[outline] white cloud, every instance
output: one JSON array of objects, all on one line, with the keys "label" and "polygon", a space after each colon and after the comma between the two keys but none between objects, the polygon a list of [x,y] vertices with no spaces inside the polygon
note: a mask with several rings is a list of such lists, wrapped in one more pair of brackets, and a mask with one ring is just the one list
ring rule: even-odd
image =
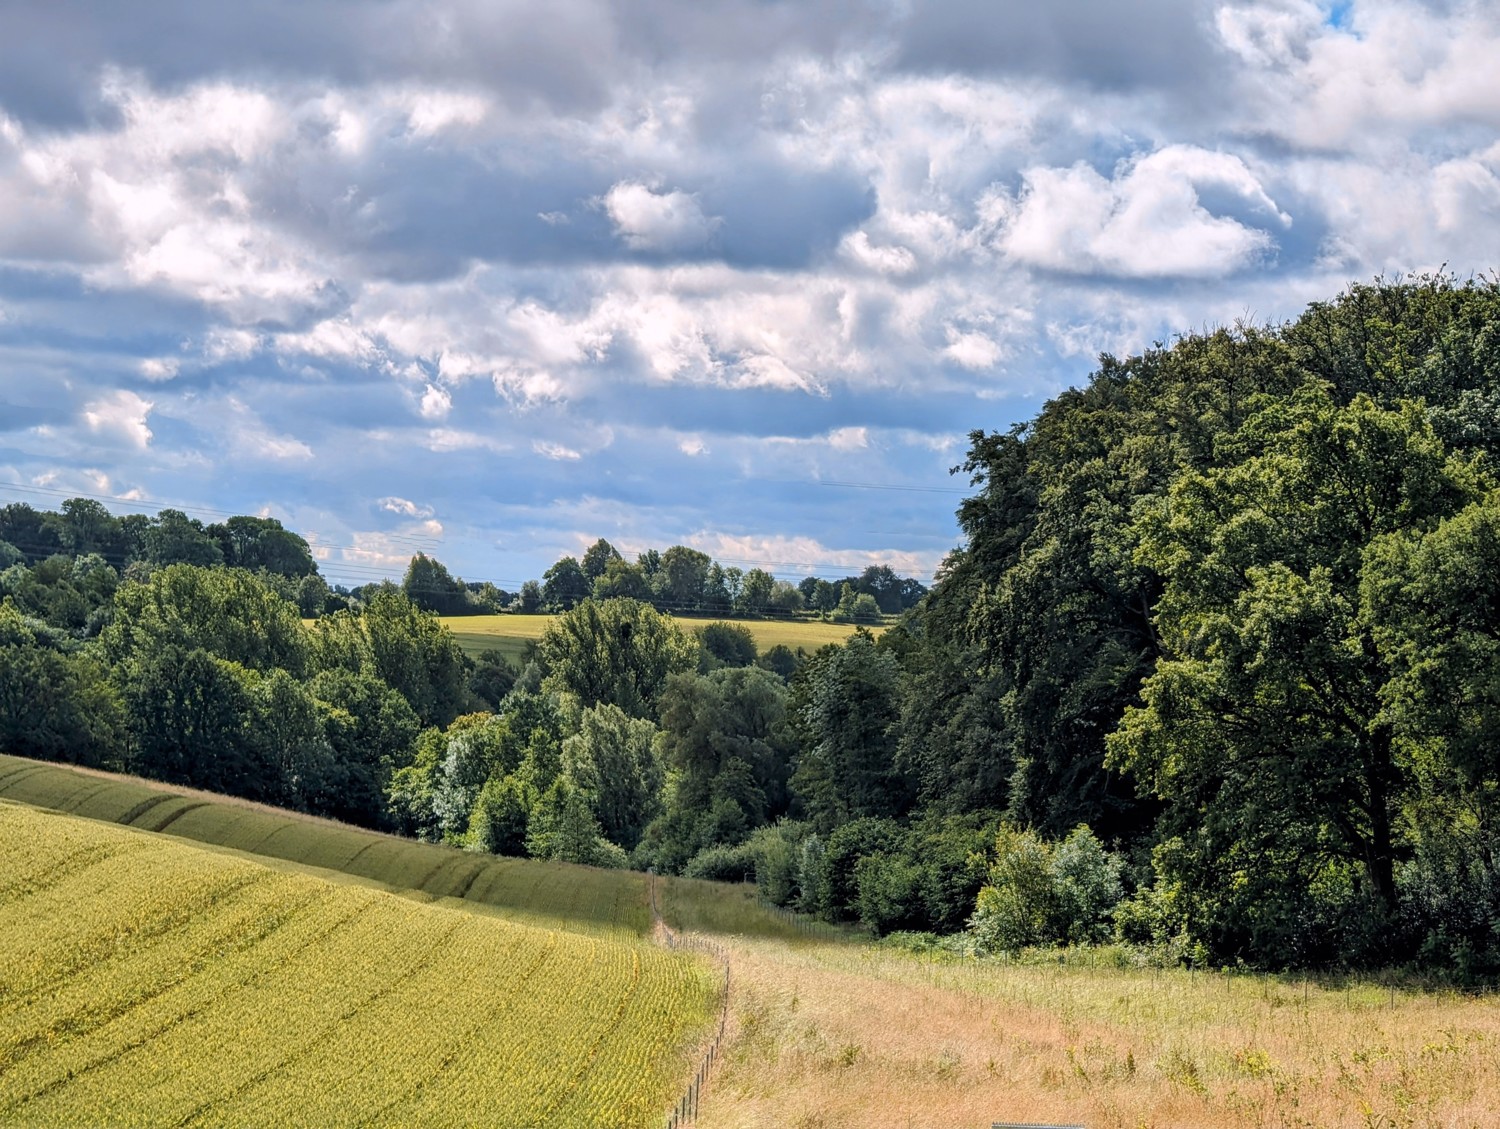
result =
[{"label": "white cloud", "polygon": [[962,332],[951,326],[947,330],[949,342],[941,354],[964,368],[975,370],[985,370],[993,367],[1004,355],[1003,350],[993,339],[980,332]]},{"label": "white cloud", "polygon": [[1065,169],[1036,167],[1025,171],[1025,185],[998,241],[1012,261],[1070,274],[1102,273],[1126,278],[1179,277],[1220,277],[1252,264],[1276,246],[1268,233],[1230,217],[1213,215],[1200,203],[1199,188],[1210,187],[1231,194],[1251,210],[1282,227],[1291,224],[1239,157],[1176,144],[1120,164],[1110,181],[1082,162]]},{"label": "white cloud", "polygon": [[380,498],[379,503],[381,509],[390,512],[413,518],[431,518],[434,513],[432,507],[418,504],[410,500],[395,496]]},{"label": "white cloud", "polygon": [[682,453],[690,457],[699,457],[708,453],[709,448],[701,437],[693,436],[679,440],[678,448]]},{"label": "white cloud", "polygon": [[141,360],[137,366],[140,373],[145,379],[153,381],[169,381],[177,376],[180,365],[179,359],[174,357],[154,357]]},{"label": "white cloud", "polygon": [[307,444],[293,436],[277,433],[271,430],[250,406],[236,396],[228,396],[212,413],[213,419],[226,445],[238,458],[249,461],[286,461],[304,462],[314,459],[314,452]]},{"label": "white cloud", "polygon": [[929,578],[942,559],[942,553],[900,551],[888,549],[840,549],[827,546],[819,539],[809,536],[741,534],[705,529],[685,537],[684,543],[708,554],[724,564],[733,564],[743,568],[756,567],[788,577],[822,574],[843,570],[856,573],[871,565],[887,564],[900,574]]},{"label": "white cloud", "polygon": [[722,221],[704,215],[696,195],[673,190],[661,194],[642,182],[622,181],[613,186],[603,198],[603,207],[626,245],[635,250],[658,251],[678,251],[699,247],[706,243]]},{"label": "white cloud", "polygon": [[535,439],[532,444],[532,449],[537,453],[550,460],[577,460],[582,457],[579,451],[560,444]]},{"label": "white cloud", "polygon": [[827,436],[826,440],[829,446],[838,451],[852,451],[867,448],[869,444],[869,435],[867,427],[843,427],[831,431]]},{"label": "white cloud", "polygon": [[143,450],[149,446],[154,434],[146,422],[155,404],[128,390],[118,390],[85,404],[83,417],[91,432],[98,434],[112,434],[127,441],[131,445]]},{"label": "white cloud", "polygon": [[873,246],[867,233],[862,230],[848,234],[840,243],[840,250],[850,260],[864,268],[881,274],[900,275],[910,273],[917,265],[915,256],[907,248],[899,246]]},{"label": "white cloud", "polygon": [[424,442],[426,448],[435,453],[443,453],[466,450],[486,450],[497,453],[504,453],[512,449],[510,444],[495,437],[474,432],[450,428],[436,428],[427,432]]},{"label": "white cloud", "polygon": [[427,384],[420,401],[420,414],[424,419],[433,420],[440,420],[447,416],[452,406],[452,399],[450,394],[447,390],[435,385]]}]

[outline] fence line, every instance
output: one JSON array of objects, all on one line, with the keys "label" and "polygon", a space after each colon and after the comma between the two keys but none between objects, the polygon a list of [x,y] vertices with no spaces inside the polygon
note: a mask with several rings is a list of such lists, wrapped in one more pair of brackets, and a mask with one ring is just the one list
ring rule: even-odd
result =
[{"label": "fence line", "polygon": [[711,1071],[719,1056],[727,1028],[731,975],[727,951],[716,943],[703,938],[676,934],[666,923],[661,914],[658,896],[658,878],[653,872],[649,877],[649,890],[653,923],[660,928],[668,948],[674,950],[689,950],[707,953],[722,964],[723,980],[720,1022],[714,1038],[706,1050],[694,1076],[665,1120],[664,1129],[679,1129],[683,1126],[696,1123],[700,1101]]}]

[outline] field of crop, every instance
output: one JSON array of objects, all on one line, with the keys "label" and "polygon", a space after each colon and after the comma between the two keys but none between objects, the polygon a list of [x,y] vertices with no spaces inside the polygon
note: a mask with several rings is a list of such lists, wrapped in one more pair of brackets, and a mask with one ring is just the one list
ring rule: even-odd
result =
[{"label": "field of crop", "polygon": [[643,874],[481,855],[378,833],[205,793],[195,793],[134,779],[0,755],[0,798],[172,835],[312,867],[322,868],[433,899],[461,899],[470,906],[502,908],[508,918],[593,933],[644,935],[651,924]]},{"label": "field of crop", "polygon": [[[499,650],[513,666],[521,664],[526,645],[539,639],[554,615],[502,615],[441,617],[463,650],[471,656],[487,650]],[[828,643],[842,643],[852,632],[855,626],[810,620],[729,620],[749,628],[761,653],[779,644],[785,645],[794,651],[800,648],[809,653]],[[678,618],[675,622],[685,630],[696,632],[716,619]],[[871,628],[878,633],[881,627]]]},{"label": "field of crop", "polygon": [[173,839],[3,802],[0,815],[0,1123],[37,1125],[240,1124],[651,1126],[673,1102],[703,1026],[717,1010],[717,978],[704,964],[641,942],[542,929],[273,868]]}]

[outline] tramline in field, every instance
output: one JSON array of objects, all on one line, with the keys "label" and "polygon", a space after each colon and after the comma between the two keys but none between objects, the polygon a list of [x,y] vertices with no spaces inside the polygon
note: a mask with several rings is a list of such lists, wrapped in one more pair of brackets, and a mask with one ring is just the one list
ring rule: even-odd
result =
[{"label": "tramline in field", "polygon": [[6,803],[0,805],[0,947],[6,973],[0,983],[0,1122],[105,1125],[214,1123],[625,1126],[649,1125],[673,1097],[700,1031],[719,1006],[711,970],[642,941],[534,927],[272,868],[167,838]]}]

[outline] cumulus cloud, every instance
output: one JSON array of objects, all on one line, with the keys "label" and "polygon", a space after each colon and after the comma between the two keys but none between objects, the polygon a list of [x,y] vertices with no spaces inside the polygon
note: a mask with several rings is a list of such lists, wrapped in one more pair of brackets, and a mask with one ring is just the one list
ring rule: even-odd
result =
[{"label": "cumulus cloud", "polygon": [[[1357,0],[1335,21],[1316,0],[971,5],[857,0],[851,5],[643,0],[626,20],[602,0],[489,7],[458,1],[277,5],[121,6],[86,0],[29,12],[26,35],[0,41],[0,376],[18,478],[88,468],[170,498],[198,489],[213,508],[263,504],[294,473],[348,544],[377,496],[472,514],[451,566],[483,576],[499,529],[524,560],[567,544],[587,522],[624,522],[643,547],[711,528],[733,538],[772,528],[802,549],[764,549],[854,567],[860,546],[824,547],[821,532],[850,513],[848,499],[805,489],[831,480],[945,487],[956,447],[973,427],[1005,427],[1090,370],[1100,349],[1123,354],[1178,331],[1251,316],[1277,319],[1357,278],[1447,263],[1461,274],[1500,262],[1500,17],[1486,5]],[[900,527],[937,529],[938,546],[862,532],[870,552],[915,554],[931,564],[954,535],[951,497],[885,494],[905,506]],[[474,482],[504,481],[503,497],[475,497]],[[395,559],[393,546],[370,540],[368,562]]]},{"label": "cumulus cloud", "polygon": [[452,398],[450,393],[445,389],[435,385],[427,384],[420,400],[420,414],[424,419],[433,420],[440,420],[447,416],[452,406]]},{"label": "cumulus cloud", "polygon": [[154,434],[146,421],[155,405],[130,390],[118,390],[85,404],[82,415],[90,431],[96,434],[110,435],[124,440],[130,445],[143,450],[150,445]]},{"label": "cumulus cloud", "polygon": [[1082,161],[1066,169],[1032,168],[1024,174],[1025,183],[998,243],[1011,258],[1024,264],[1071,274],[1101,273],[1130,278],[1223,276],[1253,263],[1275,248],[1274,239],[1267,231],[1209,211],[1202,203],[1200,192],[1209,188],[1224,192],[1276,227],[1290,226],[1291,218],[1279,209],[1240,157],[1176,144],[1122,163],[1108,180]]},{"label": "cumulus cloud", "polygon": [[614,185],[603,198],[603,206],[621,239],[633,250],[668,252],[700,247],[708,241],[722,221],[704,215],[697,196],[676,190],[659,193],[643,183],[621,182]]},{"label": "cumulus cloud", "polygon": [[380,508],[385,511],[413,518],[431,518],[434,513],[432,507],[418,504],[410,500],[395,496],[390,496],[379,499]]}]

